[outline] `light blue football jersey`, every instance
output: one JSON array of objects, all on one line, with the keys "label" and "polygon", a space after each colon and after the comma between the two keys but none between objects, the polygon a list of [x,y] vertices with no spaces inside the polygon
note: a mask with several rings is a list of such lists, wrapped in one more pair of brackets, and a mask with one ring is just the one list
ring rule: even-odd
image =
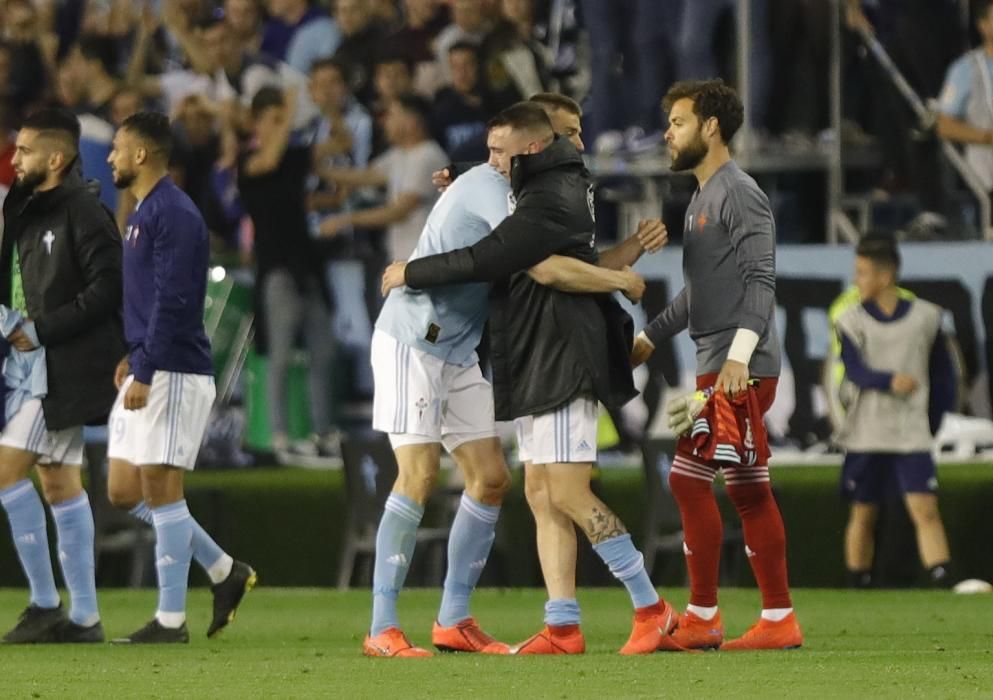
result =
[{"label": "light blue football jersey", "polygon": [[[376,328],[404,344],[416,348],[452,364],[467,367],[478,362],[476,351],[488,314],[489,285],[484,282],[445,286],[424,290],[413,290],[403,287],[391,291],[376,322]],[[475,167],[456,179],[438,200],[430,213],[411,260],[471,246],[487,235],[510,213],[511,193],[509,182],[491,166],[484,164]]]}]

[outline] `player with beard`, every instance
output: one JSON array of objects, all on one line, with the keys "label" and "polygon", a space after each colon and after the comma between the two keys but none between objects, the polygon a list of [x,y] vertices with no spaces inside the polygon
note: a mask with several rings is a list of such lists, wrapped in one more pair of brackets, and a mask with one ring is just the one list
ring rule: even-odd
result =
[{"label": "player with beard", "polygon": [[[678,443],[669,482],[680,512],[684,531],[684,546],[691,587],[690,603],[673,638],[684,647],[742,650],[795,648],[802,644],[802,634],[793,611],[788,585],[784,525],[770,486],[767,458],[739,459],[738,453],[768,454],[760,418],[773,403],[781,362],[775,323],[775,226],[768,199],[755,182],[732,160],[728,145],[743,121],[743,107],[736,93],[720,80],[679,82],[670,89],[662,102],[670,123],[665,135],[675,171],[692,171],[699,184],[685,215],[683,261],[685,287],[636,340],[631,363],[643,363],[659,343],[687,328],[697,348],[697,388],[724,394],[736,415],[729,422],[749,426],[734,432],[740,443],[705,459],[691,438],[683,435]],[[722,469],[728,493],[742,520],[746,551],[764,601],[760,619],[740,638],[726,643],[717,605],[718,572],[723,532],[712,483],[718,469]],[[687,401],[678,399],[668,412],[687,413]],[[707,429],[723,430],[720,412]],[[697,436],[697,412],[687,417]]]},{"label": "player with beard", "polygon": [[232,620],[244,594],[256,584],[256,571],[224,552],[189,513],[183,490],[185,472],[193,470],[215,396],[211,348],[203,323],[209,253],[207,228],[198,209],[167,174],[172,145],[171,127],[165,115],[141,111],[125,120],[116,133],[109,158],[115,187],[133,194],[138,204],[128,221],[123,244],[124,329],[129,353],[118,364],[114,378],[118,393],[108,423],[109,497],[114,506],[130,508],[133,515],[151,523],[155,531],[159,600],[156,615],[145,627],[114,643],[152,644],[189,642],[185,611],[188,574],[191,559],[203,565],[213,584],[213,618],[206,635],[213,637]]},{"label": "player with beard", "polygon": [[[18,134],[12,163],[18,179],[3,205],[4,223],[0,256],[0,327],[10,346],[3,347],[6,423],[0,433],[0,503],[7,514],[17,552],[30,589],[30,603],[15,627],[2,638],[5,643],[100,642],[105,638],[97,605],[94,569],[94,519],[81,479],[84,425],[104,421],[113,402],[114,356],[124,351],[119,305],[122,300],[120,239],[111,214],[99,203],[98,191],[83,180],[79,165],[80,121],[65,109],[46,109],[28,116]],[[58,555],[71,603],[68,618],[62,608],[54,580],[44,509],[28,473],[35,466],[44,498],[50,504],[58,538]]]}]

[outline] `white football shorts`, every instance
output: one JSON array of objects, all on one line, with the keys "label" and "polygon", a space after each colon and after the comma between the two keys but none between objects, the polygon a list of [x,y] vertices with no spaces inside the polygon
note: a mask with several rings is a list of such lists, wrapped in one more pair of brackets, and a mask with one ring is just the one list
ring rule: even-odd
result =
[{"label": "white football shorts", "polygon": [[586,396],[580,396],[554,410],[536,415],[526,416],[514,419],[518,443],[518,456],[521,461],[536,464],[575,463],[591,463],[597,461],[598,401]]},{"label": "white football shorts", "polygon": [[6,446],[34,453],[39,455],[38,463],[43,465],[52,464],[81,465],[83,461],[84,442],[82,426],[53,431],[47,430],[41,399],[34,398],[24,402],[0,433],[0,445]]},{"label": "white football shorts", "polygon": [[199,449],[207,427],[216,393],[213,376],[163,371],[154,372],[147,405],[139,410],[126,410],[123,405],[124,396],[134,379],[133,375],[127,377],[120,389],[108,422],[108,458],[126,460],[135,466],[168,465],[190,470],[194,468]]},{"label": "white football shorts", "polygon": [[497,436],[492,387],[482,374],[478,364],[468,367],[455,365],[398,341],[391,336],[377,329],[372,335],[371,360],[374,378],[373,429],[388,433],[393,448],[414,444],[440,443],[450,453],[463,443]]}]

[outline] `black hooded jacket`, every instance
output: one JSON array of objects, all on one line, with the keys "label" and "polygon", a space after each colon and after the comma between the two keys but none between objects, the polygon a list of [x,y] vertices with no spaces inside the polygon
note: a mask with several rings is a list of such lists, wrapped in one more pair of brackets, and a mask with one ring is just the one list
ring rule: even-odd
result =
[{"label": "black hooded jacket", "polygon": [[57,188],[36,194],[15,186],[3,202],[4,227],[0,248],[0,303],[10,306],[12,246],[17,245],[28,317],[34,321],[39,341],[46,349],[48,393],[42,404],[48,430],[58,430],[105,420],[117,395],[113,380],[116,364],[126,355],[122,322],[122,243],[114,219],[82,176],[77,161]]},{"label": "black hooded jacket", "polygon": [[591,395],[609,407],[621,406],[636,395],[628,360],[634,335],[631,319],[609,294],[570,294],[536,283],[526,270],[553,254],[570,256],[596,265],[595,226],[592,210],[592,184],[580,154],[568,140],[558,136],[552,144],[539,154],[514,157],[511,168],[511,183],[517,207],[492,233],[471,247],[410,261],[405,269],[405,284],[415,289],[474,281],[491,281],[490,312],[491,351],[496,418],[501,421],[553,410],[581,394]]}]

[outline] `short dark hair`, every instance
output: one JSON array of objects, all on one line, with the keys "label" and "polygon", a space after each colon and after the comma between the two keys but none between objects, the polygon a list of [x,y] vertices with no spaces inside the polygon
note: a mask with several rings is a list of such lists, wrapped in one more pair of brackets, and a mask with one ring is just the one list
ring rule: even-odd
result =
[{"label": "short dark hair", "polygon": [[901,259],[895,237],[884,234],[870,234],[862,238],[857,245],[855,252],[856,256],[866,258],[878,266],[892,269],[895,273],[899,271],[901,264]]},{"label": "short dark hair", "polygon": [[389,48],[381,51],[377,53],[374,62],[374,68],[384,64],[401,63],[405,65],[409,72],[413,73],[414,69],[414,63],[408,55],[395,49]]},{"label": "short dark hair", "polygon": [[667,113],[671,110],[676,101],[686,98],[692,100],[694,113],[703,120],[713,117],[717,118],[722,140],[728,145],[743,123],[744,117],[743,105],[735,90],[719,79],[679,81],[672,86],[662,100],[662,109]]},{"label": "short dark hair", "polygon": [[168,161],[172,153],[173,139],[171,127],[167,116],[161,113],[152,111],[140,111],[125,119],[120,127],[135,135],[153,150],[161,153],[164,160]]},{"label": "short dark hair", "polygon": [[433,111],[431,103],[418,95],[411,93],[407,93],[396,96],[395,102],[400,105],[402,109],[415,115],[420,122],[422,127],[427,134],[430,134]]},{"label": "short dark hair", "polygon": [[116,75],[118,57],[117,44],[110,37],[92,34],[87,34],[80,37],[77,42],[78,48],[81,56],[88,61],[99,61],[104,72],[110,75]]},{"label": "short dark hair", "polygon": [[578,102],[564,94],[551,92],[541,92],[530,97],[528,101],[544,105],[553,109],[561,109],[578,117],[582,117],[582,109]]},{"label": "short dark hair", "polygon": [[554,137],[554,130],[548,115],[542,107],[535,102],[527,101],[517,103],[506,108],[490,119],[487,125],[488,129],[507,126],[514,130],[530,131],[550,138]]},{"label": "short dark hair", "polygon": [[259,117],[266,109],[285,106],[285,99],[284,92],[279,88],[271,85],[260,88],[252,98],[250,107],[250,111],[253,118]]},{"label": "short dark hair", "polygon": [[22,129],[37,131],[41,134],[61,141],[66,151],[66,160],[70,160],[78,155],[81,129],[79,121],[75,114],[64,108],[46,108],[35,112],[28,116],[21,124]]},{"label": "short dark hair", "polygon": [[346,83],[350,83],[350,67],[343,61],[333,57],[326,57],[315,60],[311,65],[309,73],[312,75],[320,70],[327,69],[332,69],[338,71]]},{"label": "short dark hair", "polygon": [[454,42],[448,49],[446,53],[450,54],[455,51],[467,51],[473,53],[478,59],[480,56],[480,48],[477,44],[464,40]]}]

